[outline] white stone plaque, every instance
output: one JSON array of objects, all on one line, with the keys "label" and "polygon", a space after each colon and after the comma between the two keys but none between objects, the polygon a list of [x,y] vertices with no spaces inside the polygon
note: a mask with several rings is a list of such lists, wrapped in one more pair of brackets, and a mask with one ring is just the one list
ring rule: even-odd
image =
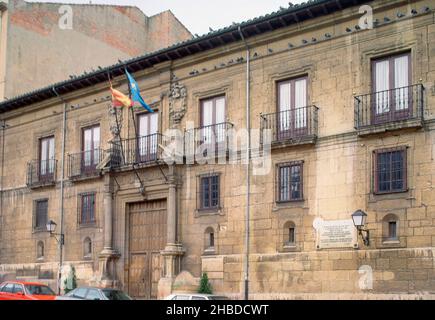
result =
[{"label": "white stone plaque", "polygon": [[344,248],[358,248],[357,234],[356,229],[354,225],[352,219],[346,220],[323,221],[318,220],[314,226],[317,231],[317,249]]}]

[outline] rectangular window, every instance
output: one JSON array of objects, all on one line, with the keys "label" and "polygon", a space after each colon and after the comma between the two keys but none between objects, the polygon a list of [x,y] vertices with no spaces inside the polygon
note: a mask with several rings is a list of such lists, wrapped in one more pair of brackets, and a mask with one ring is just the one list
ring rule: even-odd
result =
[{"label": "rectangular window", "polygon": [[218,209],[220,204],[220,179],[219,175],[212,175],[214,176],[200,177],[200,209],[205,210]]},{"label": "rectangular window", "polygon": [[55,166],[55,154],[54,137],[48,137],[40,139],[39,163],[39,173],[41,177],[53,175]]},{"label": "rectangular window", "polygon": [[205,143],[220,143],[225,141],[226,129],[225,125],[226,105],[226,101],[225,96],[221,96],[212,98],[208,99],[201,100],[201,141]]},{"label": "rectangular window", "polygon": [[402,148],[400,149],[396,149],[375,151],[374,167],[375,171],[374,173],[375,183],[374,193],[386,193],[403,192],[407,190],[407,161],[406,148]]},{"label": "rectangular window", "polygon": [[86,193],[88,194],[84,194],[80,195],[80,203],[79,224],[82,225],[90,225],[95,224],[96,221],[95,216],[95,200],[96,194],[94,193]]},{"label": "rectangular window", "polygon": [[395,221],[390,221],[389,224],[389,239],[397,239],[397,222]]},{"label": "rectangular window", "polygon": [[306,76],[300,78],[284,81],[278,83],[278,115],[277,119],[279,123],[278,130],[278,140],[287,139],[300,135],[302,135],[306,132],[307,126],[308,98],[308,79]]},{"label": "rectangular window", "polygon": [[294,227],[290,227],[289,229],[289,233],[288,237],[289,235],[288,242],[290,244],[294,244],[295,242],[295,229]]},{"label": "rectangular window", "polygon": [[302,172],[303,172],[303,162],[291,162],[293,163],[284,164],[280,165],[278,169],[278,186],[277,195],[278,193],[277,202],[286,202],[302,200],[303,198],[302,186],[303,178]]},{"label": "rectangular window", "polygon": [[411,68],[410,53],[405,53],[375,60],[372,62],[373,82],[373,88],[374,96],[371,98],[374,100],[373,107],[373,116],[375,121],[380,122],[391,120],[400,119],[406,117],[412,100],[411,96],[412,94],[409,87],[411,84]]},{"label": "rectangular window", "polygon": [[210,241],[209,246],[210,248],[214,248],[215,244],[215,242],[214,233],[210,233],[210,238],[209,243]]},{"label": "rectangular window", "polygon": [[94,126],[92,127],[83,129],[82,144],[83,157],[82,160],[83,167],[86,168],[95,167],[100,161],[100,154],[99,150],[100,146],[100,126]]},{"label": "rectangular window", "polygon": [[159,116],[158,112],[152,113],[142,114],[138,116],[138,135],[137,139],[138,157],[138,162],[145,162],[155,160],[158,148],[158,142]]},{"label": "rectangular window", "polygon": [[46,226],[48,219],[48,201],[49,200],[45,199],[43,200],[39,200],[35,201],[35,210],[34,225],[34,229],[38,231],[44,231],[46,230]]}]

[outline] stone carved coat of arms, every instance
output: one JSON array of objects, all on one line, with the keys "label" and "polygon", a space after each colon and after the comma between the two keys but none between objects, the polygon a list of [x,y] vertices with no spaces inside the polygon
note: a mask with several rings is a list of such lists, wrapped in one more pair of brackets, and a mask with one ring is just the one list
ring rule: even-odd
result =
[{"label": "stone carved coat of arms", "polygon": [[112,134],[114,138],[119,138],[121,132],[123,120],[123,108],[119,108],[115,107],[111,104],[109,104],[108,107],[109,118],[110,124],[110,131]]},{"label": "stone carved coat of arms", "polygon": [[187,111],[186,98],[187,100],[187,92],[186,87],[178,82],[174,82],[171,86],[170,90],[169,99],[169,115],[171,120],[173,124],[179,124],[183,118]]}]

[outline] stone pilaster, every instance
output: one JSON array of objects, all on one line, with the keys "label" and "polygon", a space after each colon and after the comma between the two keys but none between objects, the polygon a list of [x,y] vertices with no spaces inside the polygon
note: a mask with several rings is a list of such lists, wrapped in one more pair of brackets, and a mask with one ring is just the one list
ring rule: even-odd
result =
[{"label": "stone pilaster", "polygon": [[159,282],[159,298],[162,298],[168,295],[172,292],[172,285],[175,278],[181,271],[181,259],[185,252],[183,247],[178,238],[178,208],[177,185],[177,181],[175,171],[175,167],[171,165],[168,183],[168,192],[167,215],[167,243],[165,248],[161,253],[164,259],[164,264],[163,268],[164,276]]},{"label": "stone pilaster", "polygon": [[114,204],[113,179],[108,173],[105,177],[104,193],[103,198],[104,196],[103,204],[104,202],[104,250],[100,253],[99,258],[100,285],[106,287],[116,287],[115,274],[115,270],[114,261],[120,257],[120,255],[113,247],[113,208]]}]

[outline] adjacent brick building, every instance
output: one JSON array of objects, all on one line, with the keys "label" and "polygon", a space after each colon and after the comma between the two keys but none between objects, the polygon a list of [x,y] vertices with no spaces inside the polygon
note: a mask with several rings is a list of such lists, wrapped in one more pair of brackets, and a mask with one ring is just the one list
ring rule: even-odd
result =
[{"label": "adjacent brick building", "polygon": [[[150,115],[140,108],[115,110],[111,106],[106,73],[113,75],[115,88],[128,92],[122,64],[89,74],[0,104],[4,128],[1,134],[1,186],[0,275],[6,277],[31,277],[55,286],[60,246],[43,228],[47,220],[54,220],[65,235],[63,277],[71,263],[76,267],[79,283],[121,287],[136,298],[156,298],[178,290],[194,290],[201,273],[207,271],[215,292],[242,299],[245,288],[245,258],[249,257],[249,293],[251,298],[317,299],[322,298],[378,299],[383,298],[435,298],[434,248],[435,240],[434,144],[435,62],[435,9],[433,1],[372,1],[320,0],[290,7],[126,62],[129,71],[136,77],[146,100],[156,112]],[[271,133],[271,171],[260,175],[254,162],[248,170],[243,162],[220,164],[189,162],[192,152],[204,156],[201,146],[206,142],[227,152],[227,131],[247,129],[247,122],[252,129],[253,163],[258,157],[255,152],[267,151],[267,138],[258,143],[260,132]],[[181,164],[169,165],[164,162],[162,148],[166,143],[167,129],[179,129],[189,137],[196,133],[200,142],[190,143],[190,137],[181,146],[188,151]],[[366,246],[350,220],[356,210],[366,211],[370,241]],[[369,4],[374,14],[373,30],[361,28],[359,8]],[[246,248],[247,219],[249,215],[249,252]],[[223,151],[220,161],[231,156]],[[62,158],[65,178],[62,187]]]},{"label": "adjacent brick building", "polygon": [[3,23],[0,47],[0,100],[11,99],[16,96],[73,77],[105,67],[142,54],[164,48],[176,43],[191,39],[192,35],[169,10],[150,17],[146,16],[139,8],[130,6],[79,4],[33,3],[22,0],[12,0],[8,3],[2,0],[3,6],[1,13]]}]

